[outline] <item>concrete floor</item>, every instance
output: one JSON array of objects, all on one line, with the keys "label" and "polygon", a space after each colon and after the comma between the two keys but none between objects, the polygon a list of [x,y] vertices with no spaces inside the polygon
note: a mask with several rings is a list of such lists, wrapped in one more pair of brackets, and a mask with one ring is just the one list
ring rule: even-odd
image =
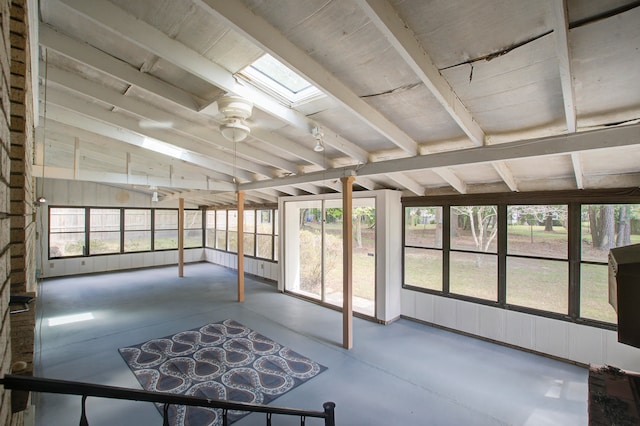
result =
[{"label": "concrete floor", "polygon": [[[235,302],[236,271],[205,263],[186,265],[184,278],[177,278],[177,267],[173,267],[43,280],[38,301],[38,331],[36,347],[36,374],[45,377],[87,382],[140,389],[140,385],[118,353],[118,348],[228,318],[233,319],[328,367],[322,374],[275,400],[273,405],[319,410],[325,401],[336,402],[336,425],[587,425],[587,372],[584,368],[404,320],[385,326],[354,318],[354,348],[348,351],[341,348],[341,313],[277,292],[274,286],[246,278],[246,299],[244,303]],[[161,415],[152,404],[88,398],[87,412],[90,425],[162,425]],[[80,397],[41,394],[36,396],[36,425],[49,426],[77,424],[80,417]],[[49,319],[67,315],[90,313],[93,319],[53,326],[49,325]],[[238,426],[265,424],[264,415],[252,414],[234,424]],[[273,416],[273,425],[299,425],[299,419]],[[307,425],[324,424],[316,419],[307,419]]]}]

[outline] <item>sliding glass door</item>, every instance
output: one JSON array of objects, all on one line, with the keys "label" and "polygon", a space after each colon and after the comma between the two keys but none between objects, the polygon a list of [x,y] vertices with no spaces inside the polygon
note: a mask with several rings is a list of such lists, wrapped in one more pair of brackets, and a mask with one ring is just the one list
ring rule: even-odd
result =
[{"label": "sliding glass door", "polygon": [[[344,220],[341,199],[329,200],[295,201],[285,203],[285,280],[286,290],[331,305],[341,307],[343,303],[343,240],[342,229]],[[353,199],[353,213],[351,218],[353,225],[353,253],[353,303],[354,311],[369,316],[375,316],[375,199],[371,198]]]}]

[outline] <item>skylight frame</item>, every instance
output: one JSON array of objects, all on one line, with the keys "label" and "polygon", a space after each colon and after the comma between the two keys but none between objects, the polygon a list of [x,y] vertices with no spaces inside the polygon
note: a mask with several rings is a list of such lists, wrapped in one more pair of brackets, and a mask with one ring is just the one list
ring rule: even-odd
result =
[{"label": "skylight frame", "polygon": [[[327,96],[323,92],[297,73],[276,59],[266,53],[257,60],[247,66],[236,74],[260,90],[277,99],[279,102],[292,108],[303,104]],[[296,92],[287,87],[285,83],[278,81],[276,76],[269,75],[263,71],[256,68],[254,64],[266,56],[268,56],[275,62],[281,66],[285,71],[294,75],[308,84],[308,87]]]}]

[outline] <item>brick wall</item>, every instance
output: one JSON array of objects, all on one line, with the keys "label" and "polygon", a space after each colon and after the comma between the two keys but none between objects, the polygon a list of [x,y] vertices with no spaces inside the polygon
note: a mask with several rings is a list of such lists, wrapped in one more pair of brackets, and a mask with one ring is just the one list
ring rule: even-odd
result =
[{"label": "brick wall", "polygon": [[[11,373],[16,357],[12,351],[25,343],[12,338],[12,319],[9,313],[9,299],[11,294],[21,294],[36,291],[35,269],[35,216],[33,208],[34,184],[32,175],[33,141],[33,110],[31,90],[30,55],[28,33],[28,18],[26,0],[0,0],[0,229],[0,375]],[[12,413],[11,393],[0,387],[0,425],[23,425],[23,412]],[[33,333],[31,333],[31,358],[32,362]]]},{"label": "brick wall", "polygon": [[[10,118],[10,104],[9,100],[10,90],[10,38],[9,34],[10,0],[0,0],[0,99],[0,216],[0,292],[1,308],[0,313],[2,320],[0,328],[0,374],[6,374],[10,371],[11,363],[10,328],[8,300],[10,292],[10,190],[10,132],[9,128]],[[0,424],[11,424],[11,406],[9,393],[0,388]]]},{"label": "brick wall", "polygon": [[35,233],[36,227],[34,201],[35,185],[32,172],[34,141],[33,134],[33,110],[31,88],[30,57],[27,29],[27,21],[26,0],[12,0],[11,5],[10,36],[11,50],[10,131],[11,146],[10,150],[11,168],[10,192],[11,204],[11,294],[19,294],[36,290],[35,273]]}]

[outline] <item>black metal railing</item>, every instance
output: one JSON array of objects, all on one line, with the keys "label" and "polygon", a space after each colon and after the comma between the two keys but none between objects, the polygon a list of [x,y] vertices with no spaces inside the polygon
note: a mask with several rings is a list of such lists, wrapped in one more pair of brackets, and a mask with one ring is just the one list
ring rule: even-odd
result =
[{"label": "black metal railing", "polygon": [[14,375],[5,375],[0,382],[6,389],[82,396],[82,409],[80,421],[80,426],[88,426],[85,404],[87,397],[95,397],[149,402],[164,404],[164,419],[163,426],[169,426],[167,413],[170,405],[182,405],[203,407],[222,410],[223,425],[228,425],[227,412],[231,410],[240,411],[266,413],[266,425],[271,426],[271,418],[273,414],[287,415],[300,417],[303,426],[306,418],[323,418],[325,426],[335,426],[334,410],[335,403],[326,401],[323,405],[323,411],[314,411],[264,405],[203,398],[199,397],[179,395],[168,393],[154,392],[117,387],[53,379]]}]

